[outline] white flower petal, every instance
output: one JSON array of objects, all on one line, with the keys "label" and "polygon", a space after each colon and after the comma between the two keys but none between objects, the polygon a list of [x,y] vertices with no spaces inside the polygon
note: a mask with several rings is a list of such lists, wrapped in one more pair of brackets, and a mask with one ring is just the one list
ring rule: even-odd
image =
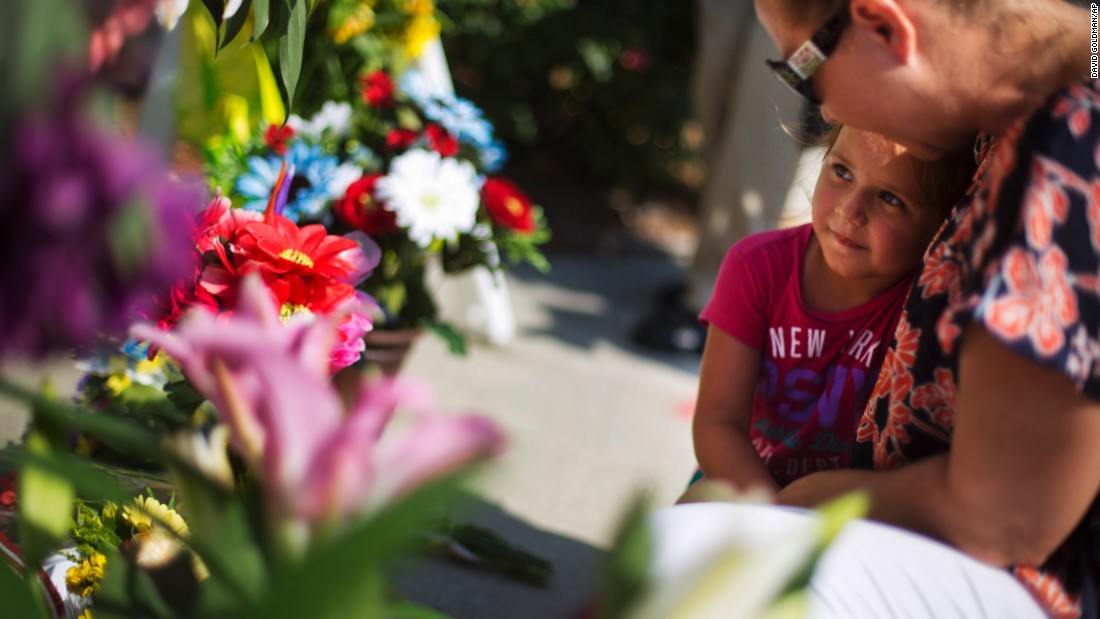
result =
[{"label": "white flower petal", "polygon": [[[183,14],[187,10],[189,0],[159,0],[156,5],[154,11],[159,22],[168,30],[172,30],[176,25]],[[236,0],[239,5],[241,0]]]},{"label": "white flower petal", "polygon": [[468,162],[442,157],[437,153],[420,149],[413,149],[393,160],[389,174],[378,181],[376,191],[378,197],[386,202],[396,215],[398,225],[406,229],[409,237],[421,247],[428,247],[434,239],[451,240],[461,233],[470,231],[476,223],[476,215],[479,205],[476,170]]},{"label": "white flower petal", "polygon": [[225,6],[223,13],[223,20],[232,17],[239,9],[242,3],[242,0],[228,0]]}]

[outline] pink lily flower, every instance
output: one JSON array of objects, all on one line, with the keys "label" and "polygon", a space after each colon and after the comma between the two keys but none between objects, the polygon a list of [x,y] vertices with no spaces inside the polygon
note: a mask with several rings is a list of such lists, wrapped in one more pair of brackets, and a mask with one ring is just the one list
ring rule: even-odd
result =
[{"label": "pink lily flower", "polygon": [[[278,311],[258,277],[250,276],[244,281],[237,313],[219,320],[204,310],[197,310],[183,319],[170,336],[148,325],[133,328],[133,336],[150,340],[178,361],[195,388],[214,403],[230,433],[230,443],[262,478],[269,514],[283,531],[305,524],[307,533],[329,532],[352,519],[372,512],[428,480],[475,459],[498,452],[504,436],[490,421],[473,415],[451,416],[435,412],[427,389],[414,383],[390,380],[360,382],[357,395],[347,405],[327,377],[336,326],[328,320],[279,322]],[[383,431],[399,405],[411,409],[418,417],[403,434],[392,436]]]}]

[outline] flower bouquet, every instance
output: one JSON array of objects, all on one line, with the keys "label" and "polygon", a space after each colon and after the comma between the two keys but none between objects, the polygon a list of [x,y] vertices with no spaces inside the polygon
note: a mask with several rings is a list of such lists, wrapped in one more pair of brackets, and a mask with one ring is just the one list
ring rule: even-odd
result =
[{"label": "flower bouquet", "polygon": [[292,114],[285,126],[272,125],[243,145],[224,141],[207,150],[209,179],[246,211],[263,212],[279,178],[286,178],[276,212],[291,221],[320,223],[333,234],[362,233],[378,244],[379,259],[372,275],[357,286],[378,304],[377,329],[431,329],[447,337],[454,350],[462,350],[462,336],[439,319],[437,306],[426,276],[431,261],[437,261],[444,273],[457,273],[480,265],[493,270],[522,261],[544,270],[548,264],[537,247],[550,237],[540,210],[512,181],[495,175],[505,156],[503,146],[493,138],[491,125],[470,101],[434,92],[421,73],[408,69],[397,83],[385,70],[374,70],[357,80],[358,96],[354,103],[328,101],[308,120]]}]

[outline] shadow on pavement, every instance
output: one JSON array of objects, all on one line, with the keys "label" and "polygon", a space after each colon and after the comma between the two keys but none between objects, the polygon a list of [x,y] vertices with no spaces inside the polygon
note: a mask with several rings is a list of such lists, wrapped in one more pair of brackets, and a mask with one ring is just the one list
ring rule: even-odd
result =
[{"label": "shadow on pavement", "polygon": [[526,292],[538,306],[537,312],[545,317],[540,324],[532,327],[521,325],[527,336],[549,336],[576,348],[591,349],[602,343],[610,344],[630,354],[667,364],[688,372],[697,372],[700,356],[696,354],[656,352],[638,345],[631,338],[632,332],[651,308],[658,290],[683,279],[683,267],[667,256],[656,254],[633,254],[610,256],[585,252],[561,252],[548,255],[552,268],[548,273],[541,273],[528,267],[520,267],[510,271],[510,277],[528,288]]},{"label": "shadow on pavement", "polygon": [[411,601],[437,610],[454,619],[574,619],[591,600],[595,593],[604,555],[603,551],[582,542],[533,527],[496,505],[474,496],[461,515],[453,518],[456,523],[470,522],[492,530],[512,544],[552,562],[554,574],[545,588],[527,584],[497,573],[435,557],[419,559],[399,571],[394,583],[397,589]]}]

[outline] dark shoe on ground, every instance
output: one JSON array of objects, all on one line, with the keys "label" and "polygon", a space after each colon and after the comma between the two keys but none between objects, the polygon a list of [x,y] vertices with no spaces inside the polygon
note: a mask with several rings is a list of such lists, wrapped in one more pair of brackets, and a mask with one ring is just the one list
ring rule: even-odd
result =
[{"label": "dark shoe on ground", "polygon": [[682,283],[663,287],[655,296],[653,305],[632,332],[631,339],[640,346],[653,351],[701,354],[705,343],[706,330],[698,321],[698,311],[685,305],[686,289]]}]

